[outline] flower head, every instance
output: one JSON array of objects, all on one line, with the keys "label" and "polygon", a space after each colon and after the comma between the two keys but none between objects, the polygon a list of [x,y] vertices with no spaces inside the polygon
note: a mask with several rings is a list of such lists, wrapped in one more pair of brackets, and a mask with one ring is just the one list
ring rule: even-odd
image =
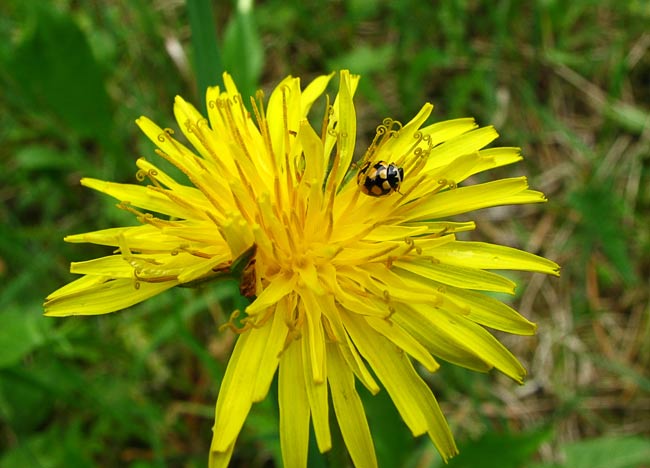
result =
[{"label": "flower head", "polygon": [[241,291],[253,299],[245,312],[238,338],[219,393],[210,454],[211,466],[226,466],[252,404],[265,398],[277,370],[283,462],[289,467],[306,465],[310,420],[321,452],[330,449],[329,397],[352,460],[358,466],[376,466],[373,443],[355,380],[375,394],[383,385],[413,435],[428,434],[445,460],[458,451],[437,401],[414,367],[414,360],[432,373],[440,366],[434,357],[481,372],[496,368],[520,383],[526,373],[521,365],[484,327],[525,335],[534,333],[535,325],[484,291],[512,293],[516,284],[491,270],[513,269],[558,274],[556,263],[509,247],[456,240],[457,232],[473,230],[475,223],[446,221],[449,216],[491,206],[543,202],[543,194],[529,189],[525,177],[461,186],[470,175],[521,160],[518,148],[482,149],[498,136],[492,127],[478,128],[473,119],[464,118],[423,126],[433,108],[427,103],[407,125],[387,118],[377,129],[376,136],[358,164],[354,164],[356,120],[352,98],[360,78],[342,70],[337,98],[327,105],[321,128],[314,129],[306,118],[313,103],[324,92],[332,75],[318,77],[302,90],[298,78],[288,77],[274,89],[265,107],[261,94],[251,101],[251,115],[228,74],[224,75],[225,90],[210,88],[207,93],[208,120],[178,96],[173,109],[181,130],[193,150],[143,116],[136,123],[158,147],[156,153],[182,170],[192,185],[180,183],[145,158],[137,161],[144,186],[83,179],[82,184],[114,197],[142,224],[65,237],[68,242],[88,242],[116,247],[116,254],[71,265],[71,272],[85,275],[50,295],[45,303],[46,315],[99,314],[123,309],[170,288],[235,270],[241,274]]}]

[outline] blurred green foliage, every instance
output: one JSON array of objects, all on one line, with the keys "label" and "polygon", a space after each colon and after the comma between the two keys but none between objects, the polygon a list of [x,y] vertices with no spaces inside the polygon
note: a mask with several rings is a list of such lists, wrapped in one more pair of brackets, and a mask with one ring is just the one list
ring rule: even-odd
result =
[{"label": "blurred green foliage", "polygon": [[[520,391],[497,375],[479,375],[446,365],[429,380],[453,426],[462,454],[451,466],[526,466],[536,459],[537,467],[642,467],[650,459],[647,372],[650,362],[647,279],[650,275],[650,90],[646,82],[650,72],[650,11],[644,1],[466,0],[390,2],[386,0],[223,2],[191,0],[187,2],[27,2],[8,0],[0,4],[0,105],[0,195],[0,467],[124,467],[205,466],[216,395],[234,337],[217,331],[232,310],[246,306],[232,282],[170,292],[127,311],[108,316],[60,319],[43,318],[41,304],[45,296],[70,280],[69,262],[107,254],[101,247],[63,244],[63,235],[122,225],[132,221],[109,201],[78,186],[81,175],[135,183],[135,158],[153,155],[153,145],[139,134],[133,120],[145,114],[164,127],[175,127],[171,110],[176,93],[202,107],[204,86],[220,82],[219,70],[229,69],[246,94],[272,86],[287,74],[308,78],[344,67],[363,75],[356,100],[360,142],[367,141],[385,116],[407,121],[426,100],[436,104],[435,119],[474,115],[481,125],[495,124],[503,134],[499,144],[521,146],[528,159],[517,167],[500,169],[496,175],[529,174],[533,186],[547,192],[549,205],[481,213],[474,237],[524,247],[556,260],[565,267],[560,281],[535,278],[517,296],[524,313],[540,324],[539,341],[523,338],[508,341],[530,368],[530,383]],[[411,437],[384,393],[364,398],[381,466],[442,466],[427,440]],[[276,404],[271,397],[255,407],[239,440],[234,466],[279,466]],[[309,466],[339,466],[346,454],[319,455],[312,446]]]}]

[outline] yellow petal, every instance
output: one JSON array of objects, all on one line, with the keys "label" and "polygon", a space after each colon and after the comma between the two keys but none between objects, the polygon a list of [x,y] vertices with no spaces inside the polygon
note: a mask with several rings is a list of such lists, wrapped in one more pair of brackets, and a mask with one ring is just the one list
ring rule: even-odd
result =
[{"label": "yellow petal", "polygon": [[430,389],[414,369],[408,357],[395,346],[380,335],[368,332],[361,322],[362,318],[357,318],[352,315],[345,314],[345,324],[359,349],[384,385],[400,414],[415,437],[427,432],[445,461],[458,452],[450,430],[437,402]]},{"label": "yellow petal", "polygon": [[115,246],[119,246],[119,239],[123,237],[132,250],[141,251],[154,251],[159,250],[168,252],[178,247],[179,240],[175,237],[167,236],[161,233],[160,229],[151,225],[135,226],[105,229],[86,233],[65,236],[64,241],[72,243],[91,243],[100,245]]},{"label": "yellow petal", "polygon": [[301,264],[295,267],[295,271],[299,274],[299,280],[298,284],[305,287],[318,294],[322,294],[323,290],[316,267],[311,261],[306,261]]},{"label": "yellow petal", "polygon": [[280,300],[273,315],[273,320],[261,359],[254,389],[252,395],[252,401],[257,402],[262,401],[266,396],[280,361],[280,355],[284,347],[288,329],[284,319],[291,314],[289,301],[285,300]]},{"label": "yellow petal", "polygon": [[225,88],[225,92],[231,96],[231,97],[239,94],[239,92],[235,82],[230,74],[226,72],[225,71],[222,75],[223,80]]},{"label": "yellow petal", "polygon": [[288,468],[299,468],[306,467],[309,441],[309,424],[310,416],[309,403],[306,390],[303,370],[302,351],[299,343],[293,342],[282,354],[280,364],[278,384],[279,389],[278,396],[280,416],[279,426],[283,465]]},{"label": "yellow petal", "polygon": [[330,342],[327,347],[328,380],[331,391],[333,404],[342,436],[355,466],[371,468],[377,467],[377,462],[372,437],[361,400],[355,388],[354,377],[352,372],[339,352],[339,347]]},{"label": "yellow petal", "polygon": [[305,171],[303,176],[306,181],[311,181],[320,189],[324,180],[325,174],[325,160],[322,140],[307,121],[302,121],[299,133],[299,138],[303,148],[305,160]]},{"label": "yellow petal", "polygon": [[[419,137],[418,131],[422,124],[427,120],[433,109],[433,105],[426,103],[420,110],[412,120],[402,127],[394,137],[387,140],[380,148],[377,155],[373,156],[373,160],[385,160],[396,163],[399,167],[403,165],[405,156],[422,141]],[[402,157],[396,158],[397,154]]]},{"label": "yellow petal", "polygon": [[134,276],[134,269],[132,265],[128,263],[122,255],[112,255],[114,256],[102,257],[82,262],[72,262],[70,268],[70,273],[94,275],[99,277],[103,276],[113,278],[128,278],[133,280]]},{"label": "yellow petal", "polygon": [[[145,209],[154,212],[180,218],[196,217],[198,212],[188,210],[162,193],[151,189],[150,187],[128,184],[115,183],[88,178],[83,178],[81,181],[82,185],[107,194],[120,201],[132,206]],[[196,208],[200,209],[201,214],[208,206],[204,199],[203,206],[199,205]]]},{"label": "yellow petal", "polygon": [[[433,173],[429,176],[434,180],[443,179],[456,183],[460,183],[468,177],[478,172],[480,172],[479,167],[484,166],[489,166],[491,162],[488,157],[482,156],[480,152],[476,151],[477,152],[461,155],[456,158],[448,165],[435,169]],[[413,193],[410,197],[414,197]]]},{"label": "yellow petal", "polygon": [[[324,375],[325,359],[324,351],[325,347],[320,324],[320,316],[313,318],[318,319],[317,332],[312,331],[313,326],[308,326],[308,333],[302,337],[303,372],[306,390],[312,417],[314,430],[318,447],[321,453],[328,451],[331,447],[331,439],[329,423],[328,390]],[[314,311],[308,311],[306,320],[310,321],[310,316]]]},{"label": "yellow petal", "polygon": [[409,225],[418,226],[422,226],[427,228],[427,234],[434,234],[449,233],[451,234],[473,230],[477,227],[473,221],[463,222],[439,221],[419,221],[414,223],[410,223]]},{"label": "yellow petal", "polygon": [[416,311],[414,307],[409,318],[412,322],[412,326],[419,326],[427,334],[445,344],[450,351],[457,347],[457,351],[464,349],[474,354],[491,366],[495,367],[517,382],[522,383],[526,372],[520,362],[493,336],[481,326],[461,315],[449,312],[443,308],[435,308],[425,305],[420,305]]},{"label": "yellow petal", "polygon": [[210,126],[216,133],[222,133],[225,126],[222,115],[219,111],[218,103],[221,93],[219,86],[213,86],[207,88],[206,95],[206,105]]},{"label": "yellow petal", "polygon": [[[339,312],[339,307],[334,301],[334,296],[329,294],[325,295],[314,295],[313,298],[316,304],[309,304],[312,308],[316,307],[320,309],[328,324],[334,336],[337,343],[340,347],[340,351],[348,366],[354,373],[361,382],[372,394],[376,394],[379,390],[378,386],[359,355],[354,345],[351,341],[346,331]],[[329,285],[336,285],[336,270],[333,266],[324,265],[322,268],[322,273],[326,283]],[[334,286],[331,290],[337,290]]]},{"label": "yellow petal", "polygon": [[52,293],[47,297],[44,306],[46,316],[90,315],[103,314],[123,309],[134,305],[177,285],[178,281],[170,281],[158,283],[138,282],[131,278],[112,279],[107,277],[91,276],[85,276]]},{"label": "yellow petal", "polygon": [[534,271],[559,276],[559,266],[555,263],[542,257],[520,250],[504,246],[480,242],[454,241],[442,245],[433,251],[436,259],[445,264],[470,267],[482,269],[501,269]]},{"label": "yellow petal", "polygon": [[296,279],[295,275],[288,276],[284,275],[277,275],[269,284],[257,297],[255,301],[246,308],[246,313],[249,315],[254,315],[266,310],[269,307],[273,306],[289,293],[293,291],[296,283]]},{"label": "yellow petal", "polygon": [[[439,145],[441,143],[468,132],[478,127],[474,119],[472,118],[459,118],[439,122],[422,128],[421,133],[429,138],[432,147]],[[430,167],[435,167],[445,165],[446,161],[432,161]]]},{"label": "yellow petal", "polygon": [[459,343],[429,324],[435,317],[435,309],[422,307],[414,308],[406,306],[400,306],[392,319],[407,331],[434,355],[450,363],[478,372],[486,372],[494,367],[480,357],[477,350],[473,349],[470,344]]},{"label": "yellow petal", "polygon": [[160,168],[156,166],[145,158],[141,157],[136,160],[136,165],[141,169],[142,173],[139,175],[138,180],[145,180],[145,176],[156,180],[166,187],[175,190],[186,190],[187,193],[192,193],[197,192],[195,188],[182,185],[177,182]]},{"label": "yellow petal", "polygon": [[251,330],[239,336],[222,381],[215,410],[215,422],[211,447],[211,451],[222,452],[228,450],[237,437],[251,408],[253,392],[258,374],[260,364],[266,348],[265,345],[271,330],[271,322]]},{"label": "yellow petal", "polygon": [[521,335],[533,335],[537,328],[536,324],[529,321],[519,314],[517,311],[500,301],[482,293],[461,289],[446,287],[444,293],[445,297],[460,306],[466,308],[466,318],[480,324],[491,328],[509,333]]},{"label": "yellow petal", "polygon": [[[211,158],[210,153],[203,142],[206,141],[206,138],[202,138],[197,134],[199,122],[205,119],[196,109],[193,105],[184,100],[181,96],[175,96],[173,109],[175,118],[183,134],[198,152],[207,159]],[[207,124],[207,120],[203,126],[207,134],[209,130]]]},{"label": "yellow petal", "polygon": [[423,225],[417,226],[384,225],[378,225],[365,237],[366,240],[371,241],[383,242],[387,241],[402,240],[408,237],[415,237],[425,233],[428,231],[428,227]]},{"label": "yellow petal", "polygon": [[[170,239],[175,239],[177,244],[182,240],[192,241],[200,244],[205,249],[216,246],[222,252],[226,252],[230,249],[222,238],[221,234],[212,221],[177,220],[172,224],[159,228],[159,236],[163,236]],[[127,236],[127,242],[130,246],[131,244]]]},{"label": "yellow petal", "polygon": [[169,129],[164,130],[157,125],[147,117],[142,116],[136,120],[136,123],[147,137],[162,150],[164,154],[168,155],[172,162],[187,174],[190,173],[199,173],[202,171],[201,166],[197,164],[197,156],[188,148],[173,137],[173,131]]},{"label": "yellow petal", "polygon": [[232,258],[238,258],[252,246],[254,241],[254,236],[250,224],[239,212],[230,212],[223,221],[220,226],[221,233],[229,249]]},{"label": "yellow petal", "polygon": [[[189,257],[189,260],[183,265],[179,266],[179,270],[177,278],[181,284],[188,283],[198,280],[207,279],[213,276],[216,270],[230,259],[230,255],[224,251],[221,255],[217,255],[211,258],[198,260],[197,258],[187,254],[179,254],[175,257]],[[174,267],[174,264],[170,264],[170,267]]]},{"label": "yellow petal", "polygon": [[295,133],[299,130],[300,122],[300,79],[289,76],[280,82],[275,88],[270,96],[267,108],[267,119],[274,157],[274,161],[278,168],[284,167],[285,159],[285,153],[289,152],[288,144],[289,130]]},{"label": "yellow petal", "polygon": [[411,391],[405,387],[408,379],[403,378],[407,373],[409,358],[399,348],[376,332],[370,332],[361,319],[356,317],[352,314],[343,314],[345,325],[358,349],[369,364],[388,392],[407,425],[411,430],[414,436],[418,436],[426,432],[427,424],[425,416],[410,397]]},{"label": "yellow petal", "polygon": [[352,100],[353,93],[350,73],[346,70],[342,70],[340,75],[341,79],[338,97],[339,110],[339,124],[337,130],[338,134],[337,145],[337,150],[339,154],[340,160],[338,167],[331,170],[336,170],[336,178],[334,184],[335,189],[339,187],[353,158],[356,139],[356,115],[354,106]]},{"label": "yellow petal", "polygon": [[302,300],[300,304],[301,312],[306,318],[306,324],[302,327],[306,333],[302,338],[304,347],[303,350],[303,360],[312,372],[309,378],[318,384],[324,383],[326,374],[324,353],[325,349],[325,341],[324,332],[321,320],[321,315],[323,311],[319,306],[311,290],[302,288],[298,291]]},{"label": "yellow petal", "polygon": [[421,203],[406,205],[403,211],[404,219],[410,221],[436,219],[489,207],[514,204],[546,202],[546,198],[542,193],[528,189],[528,185],[525,176],[516,178],[504,179],[471,186],[457,188],[437,193]]},{"label": "yellow petal", "polygon": [[407,353],[422,364],[429,372],[435,372],[440,366],[424,347],[408,333],[404,330],[396,323],[374,317],[364,317],[367,324]]},{"label": "yellow petal", "polygon": [[519,147],[497,147],[495,148],[482,149],[479,153],[483,157],[486,164],[478,168],[479,172],[493,168],[500,167],[514,163],[522,160],[521,151]]},{"label": "yellow petal", "polygon": [[[487,145],[498,137],[498,134],[493,127],[489,126],[471,130],[448,139],[432,149],[427,159],[426,170],[431,170],[448,164],[461,155],[474,153]],[[465,128],[470,128],[474,126],[473,123],[467,122],[464,119],[457,123]]]},{"label": "yellow petal", "polygon": [[346,291],[345,284],[341,279],[341,286],[337,283],[330,283],[330,285],[336,293],[336,297],[341,306],[353,313],[384,318],[390,315],[390,311],[386,303],[374,296],[365,297],[361,297],[353,292]]},{"label": "yellow petal", "polygon": [[208,468],[229,468],[231,460],[235,445],[235,441],[224,451],[218,452],[210,450],[209,455]]},{"label": "yellow petal", "polygon": [[436,263],[425,260],[416,259],[409,261],[400,260],[393,263],[395,267],[405,270],[435,281],[460,288],[508,293],[513,295],[516,284],[510,280],[502,276],[486,271],[441,263]]},{"label": "yellow petal", "polygon": [[323,75],[316,78],[306,87],[302,93],[301,106],[301,117],[306,118],[311,107],[315,100],[322,95],[331,79],[335,74],[334,72],[327,75]]}]

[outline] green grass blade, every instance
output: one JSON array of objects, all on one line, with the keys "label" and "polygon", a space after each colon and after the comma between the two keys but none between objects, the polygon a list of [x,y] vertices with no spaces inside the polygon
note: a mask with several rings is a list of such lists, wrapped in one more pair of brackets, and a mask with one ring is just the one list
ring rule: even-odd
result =
[{"label": "green grass blade", "polygon": [[239,0],[235,3],[237,8],[226,26],[223,38],[223,61],[228,72],[232,74],[242,96],[253,96],[258,86],[264,63],[264,51],[255,20],[253,9],[253,2],[249,0]]},{"label": "green grass blade", "polygon": [[[209,0],[187,0],[187,7],[192,36],[191,40],[193,55],[193,61],[196,78],[198,96],[203,96],[208,86],[222,85],[221,76],[223,69],[220,52],[217,42],[217,35],[212,6]],[[205,114],[205,102],[201,101],[201,109]]]}]

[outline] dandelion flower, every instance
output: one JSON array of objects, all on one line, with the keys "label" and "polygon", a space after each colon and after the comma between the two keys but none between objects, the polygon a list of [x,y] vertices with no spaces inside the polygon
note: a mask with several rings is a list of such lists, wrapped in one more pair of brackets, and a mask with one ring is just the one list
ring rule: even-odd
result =
[{"label": "dandelion flower", "polygon": [[458,451],[436,399],[417,371],[415,362],[431,373],[440,367],[436,358],[480,372],[495,368],[520,383],[526,373],[520,362],[483,327],[524,335],[534,334],[535,325],[486,292],[513,293],[516,284],[492,270],[526,270],[558,275],[558,266],[545,258],[504,246],[457,240],[456,233],[474,229],[474,222],[451,222],[448,217],[491,206],[545,202],[544,194],[530,189],[524,176],[465,186],[462,181],[477,173],[521,160],[518,148],[484,148],[498,136],[492,127],[478,128],[473,119],[465,118],[424,125],[433,108],[427,103],[405,126],[388,118],[378,126],[376,136],[359,163],[354,163],[356,120],[353,98],[359,77],[342,70],[336,99],[327,103],[321,127],[313,128],[306,118],[313,104],[324,92],[333,75],[318,77],[302,90],[299,78],[287,77],[272,92],[266,105],[261,92],[251,102],[251,115],[230,76],[224,74],[225,90],[214,87],[207,91],[208,120],[179,96],[174,103],[175,118],[193,149],[143,116],[136,123],[157,146],[156,154],[182,170],[192,185],[180,183],[147,159],[138,159],[139,175],[148,185],[122,184],[84,178],[81,184],[114,197],[141,224],[68,236],[67,242],[86,242],[114,247],[113,255],[71,265],[71,271],[83,276],[51,294],[44,303],[47,316],[100,314],[121,310],[171,288],[237,270],[243,294],[252,298],[242,317],[233,317],[229,326],[239,334],[220,389],[210,450],[210,467],[227,466],[251,405],[264,399],[277,371],[282,458],[286,467],[306,466],[310,423],[320,452],[331,449],[329,400],[353,463],[361,468],[377,466],[373,442],[361,400],[354,386],[357,381],[375,395],[383,386],[414,436],[427,434],[445,461]]}]

